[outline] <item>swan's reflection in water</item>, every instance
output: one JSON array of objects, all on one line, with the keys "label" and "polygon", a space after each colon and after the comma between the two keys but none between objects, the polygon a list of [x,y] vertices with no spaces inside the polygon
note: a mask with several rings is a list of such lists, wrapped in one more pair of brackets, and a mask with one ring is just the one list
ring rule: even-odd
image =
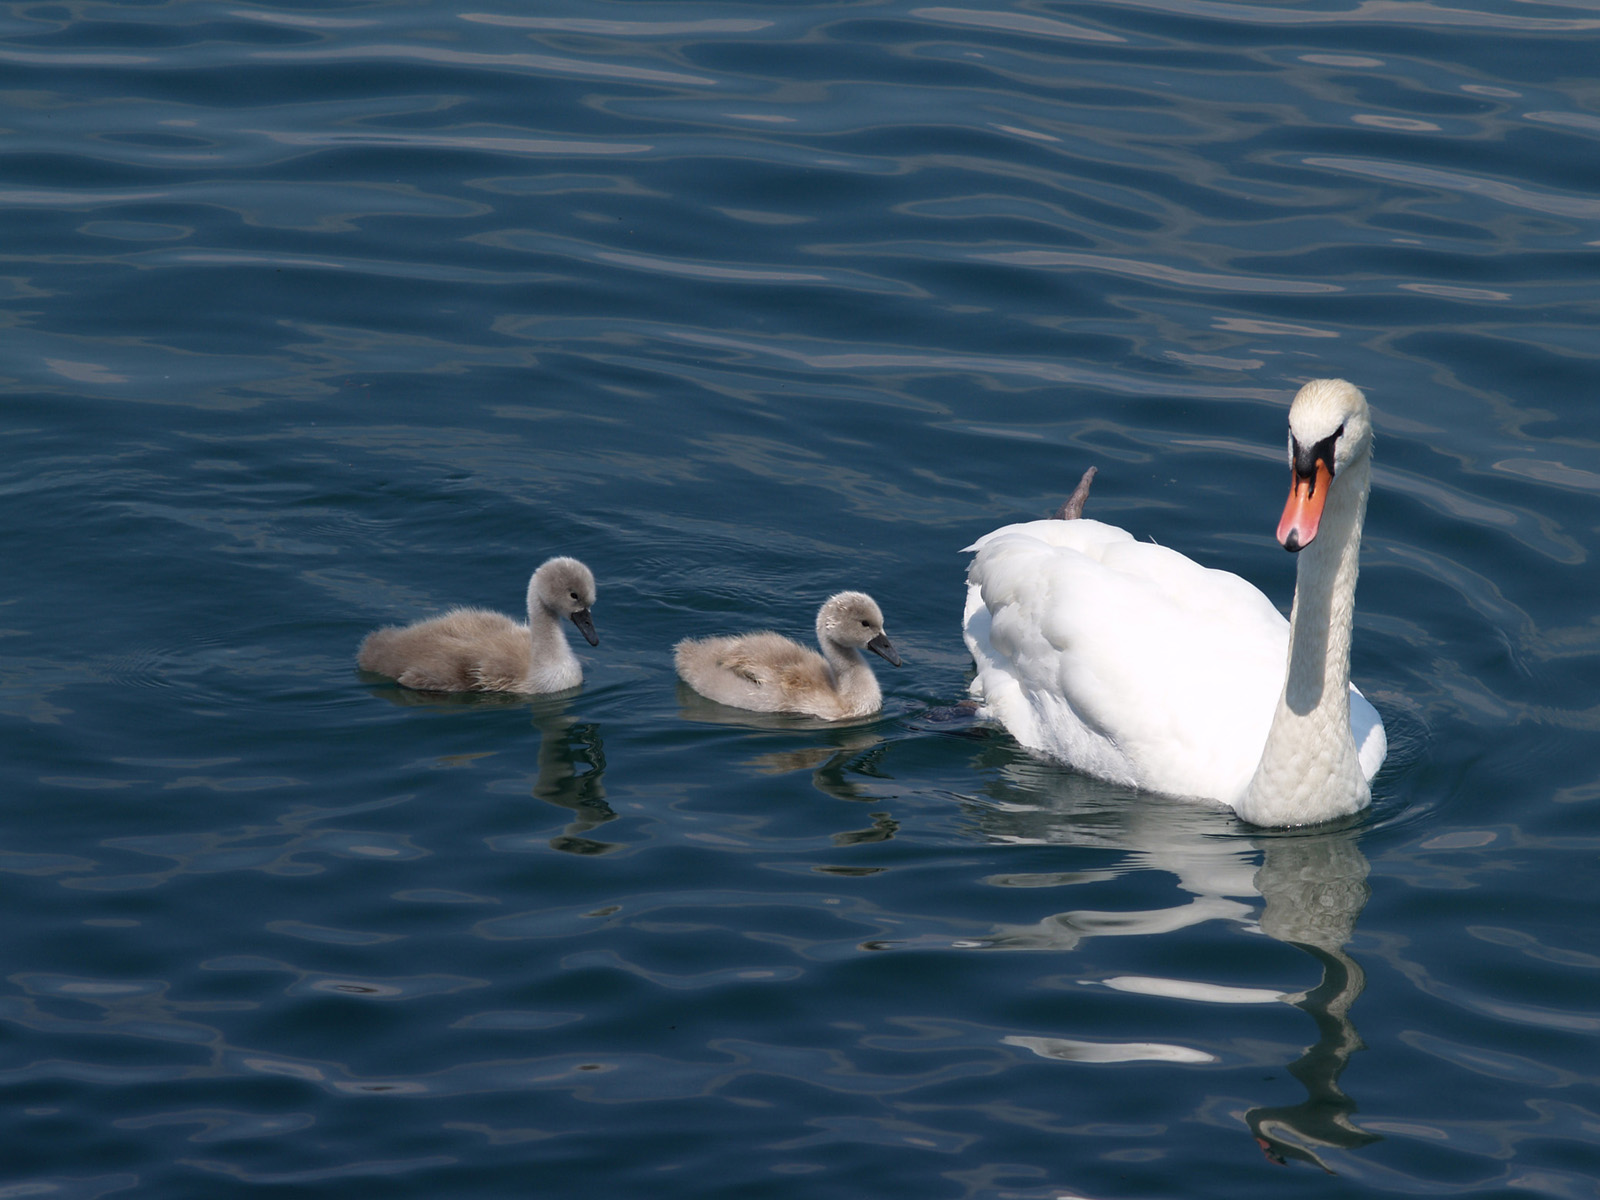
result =
[{"label": "swan's reflection in water", "polygon": [[[1128,792],[1003,751],[996,751],[997,772],[982,803],[973,803],[968,815],[984,838],[1016,843],[1113,848],[1127,853],[1126,865],[1106,871],[1107,879],[1133,869],[1171,872],[1191,898],[1182,905],[1140,912],[1075,911],[1053,914],[1028,927],[997,927],[986,946],[1016,949],[1070,949],[1089,937],[1164,934],[1209,920],[1234,921],[1306,952],[1320,966],[1321,982],[1308,992],[1288,994],[1179,980],[1126,977],[1102,981],[1117,990],[1214,1003],[1286,1002],[1311,1016],[1318,1038],[1288,1070],[1308,1093],[1299,1104],[1249,1109],[1243,1119],[1271,1161],[1304,1160],[1332,1173],[1322,1156],[1329,1149],[1353,1149],[1381,1139],[1352,1123],[1355,1105],[1338,1083],[1351,1054],[1364,1047],[1351,1019],[1351,1008],[1365,986],[1365,972],[1345,948],[1369,896],[1368,865],[1352,827],[1251,834],[1229,812],[1211,806]],[[1045,886],[1036,876],[992,879],[1003,886]],[[1153,1047],[1147,1056],[1183,1061],[1180,1047]],[[1051,1057],[1081,1058],[1077,1048]]]},{"label": "swan's reflection in water", "polygon": [[548,841],[552,849],[582,855],[604,854],[619,844],[590,838],[587,834],[618,816],[607,802],[603,778],[607,762],[598,724],[580,721],[568,710],[577,691],[535,697],[501,693],[440,693],[417,691],[392,685],[373,689],[374,693],[401,707],[427,708],[443,712],[497,708],[526,710],[539,738],[535,773],[530,795],[550,805],[571,810],[573,818],[562,832]]},{"label": "swan's reflection in water", "polygon": [[1356,1148],[1382,1139],[1356,1127],[1350,1118],[1357,1105],[1340,1089],[1339,1078],[1353,1052],[1365,1048],[1350,1018],[1350,1009],[1365,987],[1365,971],[1344,948],[1353,936],[1355,922],[1370,895],[1369,865],[1350,828],[1335,831],[1268,835],[1256,839],[1264,856],[1255,881],[1264,902],[1259,924],[1265,934],[1310,953],[1322,967],[1322,981],[1315,989],[1283,998],[1312,1017],[1319,1038],[1288,1070],[1307,1090],[1307,1099],[1290,1107],[1254,1107],[1245,1118],[1266,1155],[1279,1163],[1294,1157],[1330,1170],[1317,1152],[1320,1147]]}]

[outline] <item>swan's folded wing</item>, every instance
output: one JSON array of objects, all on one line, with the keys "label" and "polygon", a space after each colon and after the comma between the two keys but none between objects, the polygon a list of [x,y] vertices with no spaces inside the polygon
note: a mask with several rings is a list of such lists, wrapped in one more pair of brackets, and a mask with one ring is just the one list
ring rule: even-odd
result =
[{"label": "swan's folded wing", "polygon": [[[1259,591],[1238,577],[1206,568],[1162,547],[1135,541],[1122,531],[1091,521],[1042,521],[1000,529],[981,540],[969,574],[968,629],[985,703],[1025,746],[1101,776],[1171,793],[1223,798],[1247,784],[1261,750],[1282,680],[1287,646],[1287,623]],[[989,618],[985,628],[974,611],[981,607]]]},{"label": "swan's folded wing", "polygon": [[810,684],[827,677],[819,655],[774,632],[761,632],[727,639],[717,656],[718,663],[725,669],[762,686],[788,688]]},{"label": "swan's folded wing", "polygon": [[1364,777],[1370,782],[1381,766],[1387,755],[1387,741],[1386,732],[1380,716],[1375,708],[1352,684],[1350,710],[1352,732],[1357,748],[1358,758]]}]

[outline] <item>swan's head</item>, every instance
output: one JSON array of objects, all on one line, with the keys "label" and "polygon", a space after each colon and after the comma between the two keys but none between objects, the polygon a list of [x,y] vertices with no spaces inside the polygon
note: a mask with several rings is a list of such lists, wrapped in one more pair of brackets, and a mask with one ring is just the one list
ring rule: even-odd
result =
[{"label": "swan's head", "polygon": [[554,614],[570,618],[590,646],[599,644],[590,611],[596,599],[595,581],[589,569],[575,558],[556,557],[548,560],[537,569],[530,582],[529,591],[530,609],[536,603]]},{"label": "swan's head", "polygon": [[901,659],[885,633],[883,616],[877,603],[866,593],[848,591],[835,594],[822,605],[817,618],[818,641],[829,641],[848,648],[870,650],[897,667],[901,665]]},{"label": "swan's head", "polygon": [[1297,552],[1315,539],[1327,499],[1344,471],[1369,457],[1373,436],[1369,407],[1361,390],[1341,379],[1321,379],[1305,383],[1292,403],[1289,415],[1288,453],[1292,472],[1291,492],[1277,531],[1278,540],[1288,551]]}]

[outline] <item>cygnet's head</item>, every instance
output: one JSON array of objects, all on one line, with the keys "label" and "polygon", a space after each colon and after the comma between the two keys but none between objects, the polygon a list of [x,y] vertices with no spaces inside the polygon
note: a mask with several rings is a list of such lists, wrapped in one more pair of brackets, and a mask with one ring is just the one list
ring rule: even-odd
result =
[{"label": "cygnet's head", "polygon": [[1290,552],[1298,552],[1315,538],[1329,492],[1345,470],[1367,459],[1371,452],[1373,435],[1369,406],[1361,390],[1341,378],[1308,381],[1297,394],[1290,408],[1288,450],[1292,474],[1290,498],[1278,528],[1278,539]]},{"label": "cygnet's head", "polygon": [[596,599],[595,581],[589,569],[578,560],[568,557],[554,557],[542,564],[533,574],[529,587],[530,608],[535,602],[557,616],[570,618],[590,646],[599,644],[590,611]]},{"label": "cygnet's head", "polygon": [[884,631],[883,615],[877,603],[864,592],[847,591],[835,594],[822,605],[817,618],[818,641],[830,641],[845,647],[871,650],[898,668],[902,661]]}]

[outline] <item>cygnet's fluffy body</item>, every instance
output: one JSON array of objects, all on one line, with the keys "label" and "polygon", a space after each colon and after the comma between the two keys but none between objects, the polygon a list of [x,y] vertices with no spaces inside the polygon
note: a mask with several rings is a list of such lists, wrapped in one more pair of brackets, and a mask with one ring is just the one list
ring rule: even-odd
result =
[{"label": "cygnet's fluffy body", "polygon": [[560,621],[569,618],[591,646],[599,644],[590,613],[595,599],[595,582],[589,569],[576,559],[558,556],[543,563],[533,574],[527,592],[528,617],[526,625],[493,610],[458,606],[438,617],[403,626],[387,626],[369,634],[358,649],[357,662],[361,668],[391,677],[407,688],[440,692],[501,692],[534,694],[560,691],[580,685],[583,672],[562,631]]},{"label": "cygnet's fluffy body", "polygon": [[884,631],[883,614],[874,600],[864,593],[846,591],[830,597],[819,609],[816,625],[820,654],[774,632],[681,641],[674,650],[678,675],[698,693],[720,703],[752,711],[793,713],[833,720],[856,719],[879,711],[882,696],[876,677],[860,651],[865,647],[897,667],[902,662]]}]

